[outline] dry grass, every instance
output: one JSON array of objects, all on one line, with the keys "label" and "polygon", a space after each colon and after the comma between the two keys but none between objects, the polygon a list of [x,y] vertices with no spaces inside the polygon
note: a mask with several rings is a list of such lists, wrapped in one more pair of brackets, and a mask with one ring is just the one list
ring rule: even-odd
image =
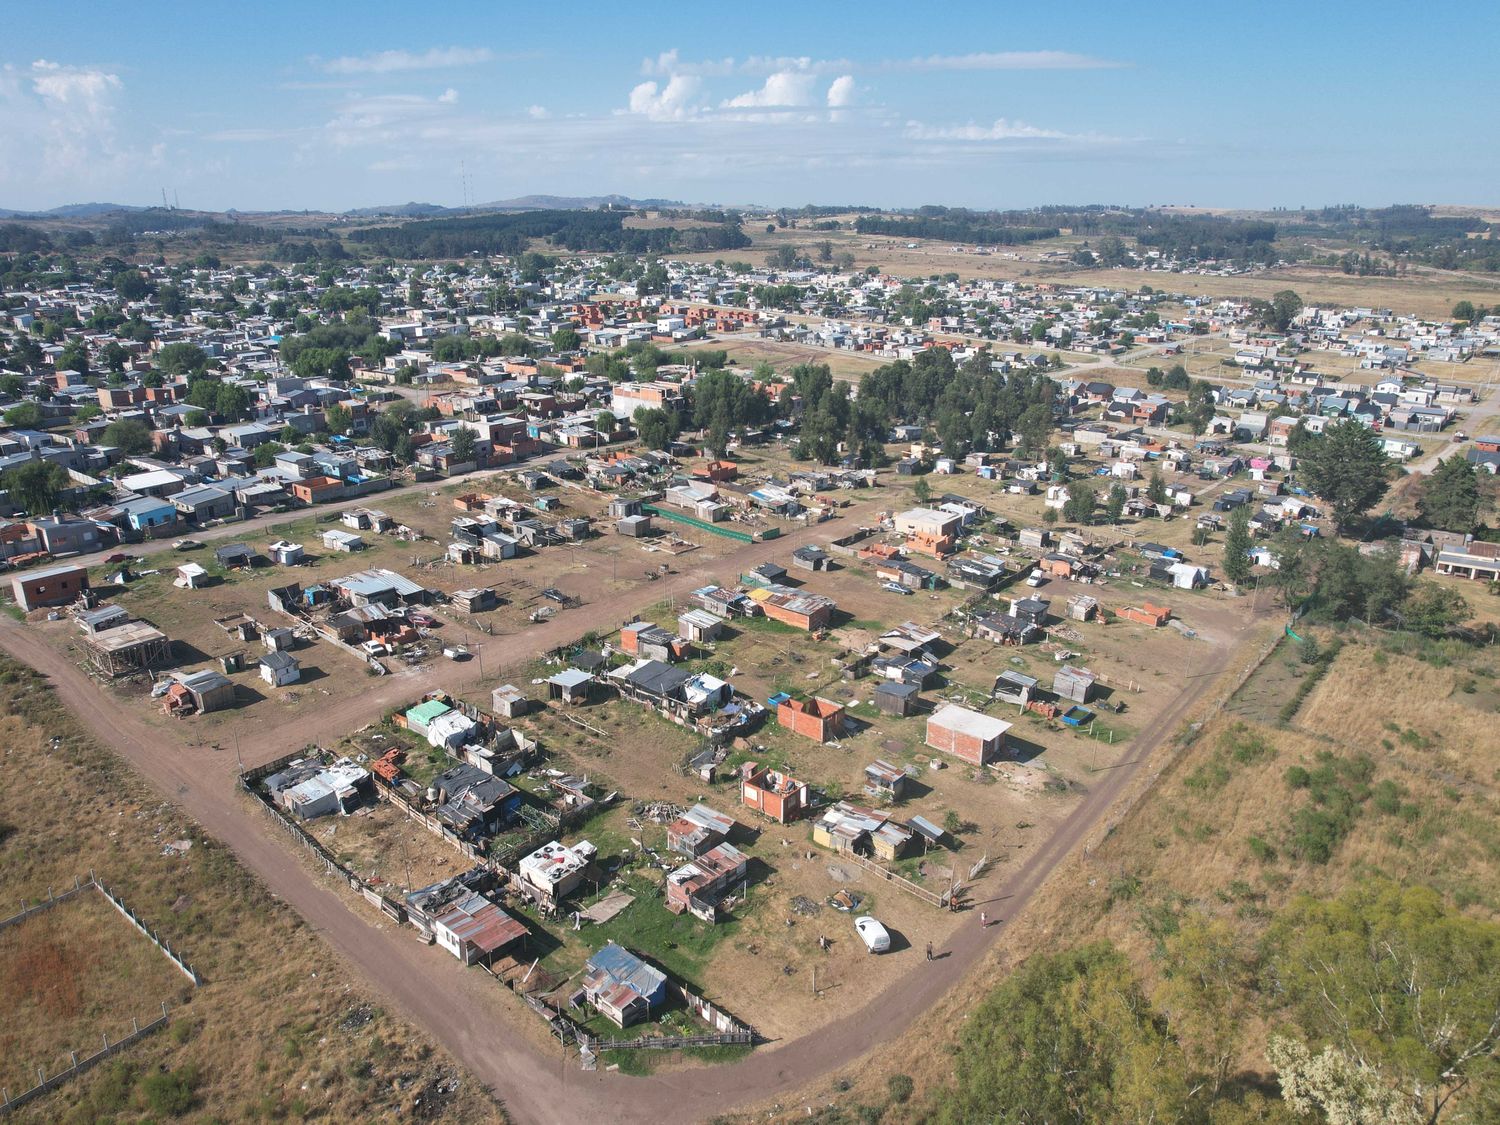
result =
[{"label": "dry grass", "polygon": [[[0,902],[15,904],[72,884],[73,876],[94,870],[200,969],[206,984],[185,997],[170,1027],[17,1114],[22,1121],[93,1121],[135,1105],[137,1077],[164,1068],[179,1074],[196,1071],[193,1113],[206,1118],[241,1119],[322,1113],[329,1121],[405,1116],[425,1093],[424,1109],[439,1119],[500,1121],[499,1109],[453,1061],[396,1016],[378,1009],[312,930],[239,867],[230,854],[88,737],[38,675],[6,658],[0,661],[0,743],[7,748],[0,771]],[[122,980],[133,959],[116,956],[114,931],[102,926],[88,934],[84,967],[92,971],[99,954],[110,960],[117,1003],[135,1006],[122,1014],[148,1016],[163,997],[154,976]],[[65,1047],[69,1029],[60,1021],[42,1039],[29,1030],[34,1051]],[[94,1002],[94,985],[80,972],[76,1004],[86,1014]],[[440,1077],[459,1079],[456,1093],[434,1097],[431,1087]],[[165,843],[192,841],[185,855],[164,854]],[[48,913],[65,925],[71,903]]]},{"label": "dry grass", "polygon": [[1328,674],[1313,691],[1297,716],[1298,725],[1343,745],[1375,755],[1392,753],[1428,768],[1438,768],[1466,778],[1493,783],[1500,775],[1500,729],[1496,726],[1493,710],[1473,705],[1481,697],[1459,691],[1459,684],[1471,678],[1412,658],[1385,652],[1365,644],[1344,647]]},{"label": "dry grass", "polygon": [[186,999],[192,987],[185,977],[97,893],[91,890],[0,933],[0,1006],[8,1015],[0,1029],[0,1085],[16,1093],[35,1083],[39,1065],[50,1075],[66,1067],[70,1050],[85,1056],[100,1047],[102,1033],[115,1040],[130,1032],[132,1017],[144,1024],[159,1015],[163,1000],[175,1009]]}]

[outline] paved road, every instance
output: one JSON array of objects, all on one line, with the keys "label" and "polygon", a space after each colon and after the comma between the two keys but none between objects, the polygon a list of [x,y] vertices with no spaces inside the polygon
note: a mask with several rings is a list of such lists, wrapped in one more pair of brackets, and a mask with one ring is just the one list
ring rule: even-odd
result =
[{"label": "paved road", "polygon": [[[364,980],[445,1046],[500,1097],[518,1122],[571,1123],[590,1119],[656,1123],[701,1120],[725,1110],[791,1095],[822,1075],[856,1063],[865,1052],[898,1036],[945,992],[960,983],[1062,860],[1083,842],[1151,755],[1175,730],[1229,662],[1252,622],[1247,616],[1226,643],[1205,647],[1198,671],[1164,713],[1138,735],[1130,760],[1098,775],[1098,783],[1052,837],[1025,858],[981,880],[972,893],[1000,920],[982,931],[976,922],[961,927],[943,959],[927,965],[912,957],[912,969],[887,991],[804,1038],[765,1046],[735,1065],[637,1079],[606,1072],[586,1074],[557,1056],[543,1053],[475,998],[489,982],[370,913],[352,908],[302,862],[233,789],[234,761],[227,753],[176,744],[117,704],[65,657],[24,624],[0,616],[0,648],[43,672],[101,742],[110,746],[228,847],[275,893],[315,927]],[[434,665],[420,673],[394,676],[347,706],[329,710],[314,721],[241,731],[246,761],[268,760],[313,738],[345,732],[418,687],[455,682],[466,674],[450,665]],[[777,542],[749,545],[714,562],[714,571],[749,564],[807,541],[827,541],[849,526],[839,522],[799,530]],[[576,634],[584,622],[571,612],[514,638],[509,657],[528,660]],[[596,607],[601,625],[662,598],[662,583],[642,584]],[[667,588],[686,590],[702,576],[693,572],[668,579]]]}]

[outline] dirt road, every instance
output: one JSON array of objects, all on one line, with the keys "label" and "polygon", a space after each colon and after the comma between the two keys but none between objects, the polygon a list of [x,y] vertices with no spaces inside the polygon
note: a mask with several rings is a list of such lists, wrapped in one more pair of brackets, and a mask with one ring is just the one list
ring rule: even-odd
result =
[{"label": "dirt road", "polygon": [[[356,912],[302,863],[233,787],[233,756],[206,748],[177,746],[103,694],[80,670],[21,623],[0,616],[0,647],[44,673],[100,741],[112,747],[164,793],[234,851],[241,861],[326,938],[366,981],[447,1047],[503,1100],[509,1113],[520,1122],[571,1123],[586,1119],[657,1123],[702,1120],[724,1110],[788,1096],[825,1073],[853,1064],[870,1049],[897,1036],[943,993],[960,982],[1066,855],[1082,842],[1164,739],[1170,736],[1228,663],[1252,622],[1244,620],[1229,643],[1209,647],[1181,695],[1136,739],[1130,760],[1099,774],[1096,786],[1053,836],[1034,852],[978,882],[972,893],[995,921],[985,930],[975,921],[960,928],[945,958],[929,964],[917,960],[894,987],[803,1039],[766,1045],[735,1065],[636,1078],[606,1072],[586,1074],[559,1055],[545,1055],[501,1021],[480,997],[490,981],[368,913]],[[267,759],[314,736],[303,723],[294,728],[242,730],[246,758]],[[584,621],[566,616],[515,638],[516,654],[537,653],[577,633]],[[651,584],[605,603],[617,615],[661,598],[660,584]],[[403,676],[360,698],[360,722],[377,712],[374,695],[417,686]],[[742,562],[787,549],[787,541],[746,546]],[[797,532],[787,538],[830,537],[846,526],[842,522]],[[315,724],[345,731],[344,716],[329,714]],[[674,578],[672,587],[689,588],[701,575]],[[439,671],[456,679],[450,665]]]}]

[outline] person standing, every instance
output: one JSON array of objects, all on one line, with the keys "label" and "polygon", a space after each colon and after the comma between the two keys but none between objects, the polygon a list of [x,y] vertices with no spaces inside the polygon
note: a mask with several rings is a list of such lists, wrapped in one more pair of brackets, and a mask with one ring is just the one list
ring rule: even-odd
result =
[{"label": "person standing", "polygon": [[932,942],[928,941],[926,945],[926,960],[930,962],[933,960],[933,947]]},{"label": "person standing", "polygon": [[986,912],[982,911],[981,910],[980,919],[981,928],[987,928],[988,922]]}]

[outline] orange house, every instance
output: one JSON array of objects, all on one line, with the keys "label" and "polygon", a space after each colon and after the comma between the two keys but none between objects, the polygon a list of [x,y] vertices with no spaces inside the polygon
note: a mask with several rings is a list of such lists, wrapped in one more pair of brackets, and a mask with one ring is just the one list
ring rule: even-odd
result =
[{"label": "orange house", "polygon": [[1124,620],[1142,624],[1157,628],[1164,626],[1171,616],[1170,608],[1145,602],[1142,607],[1126,607],[1117,611],[1117,616]]},{"label": "orange house", "polygon": [[761,767],[757,763],[747,762],[743,767],[741,792],[743,804],[758,811],[780,823],[788,823],[798,818],[808,805],[809,795],[807,785],[781,772]]},{"label": "orange house", "polygon": [[844,706],[835,702],[818,696],[810,700],[790,699],[782,701],[777,707],[777,719],[780,726],[818,742],[827,742],[841,734],[844,726]]},{"label": "orange house", "polygon": [[305,504],[313,504],[336,499],[342,496],[344,491],[344,482],[335,478],[324,476],[317,476],[294,482],[290,487],[290,492],[295,499]]}]

